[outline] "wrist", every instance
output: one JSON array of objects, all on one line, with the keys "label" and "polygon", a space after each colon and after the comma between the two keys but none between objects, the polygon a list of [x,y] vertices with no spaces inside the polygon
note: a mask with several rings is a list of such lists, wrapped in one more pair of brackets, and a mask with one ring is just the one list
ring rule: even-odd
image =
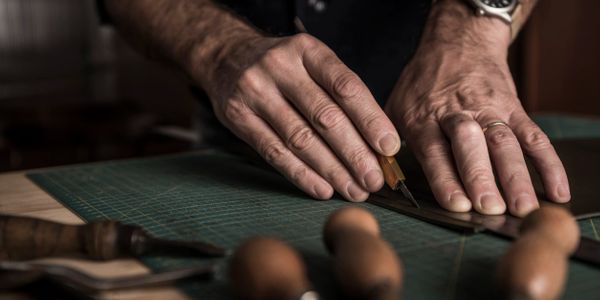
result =
[{"label": "wrist", "polygon": [[473,8],[464,0],[438,0],[432,6],[426,28],[423,34],[423,43],[441,45],[445,45],[465,50],[472,49],[479,52],[483,51],[505,57],[511,40],[510,26],[500,19],[492,17],[478,16],[474,13]]},{"label": "wrist", "polygon": [[185,20],[179,23],[184,23],[172,45],[176,50],[174,54],[174,60],[200,87],[209,92],[214,85],[223,64],[227,62],[231,57],[249,47],[256,41],[265,37],[260,32],[231,12],[207,0],[197,10],[192,10],[193,14]]},{"label": "wrist", "polygon": [[203,37],[197,42],[191,48],[185,57],[183,64],[184,68],[187,72],[205,91],[210,92],[211,89],[219,79],[219,74],[225,73],[230,74],[234,73],[240,69],[245,62],[239,57],[252,45],[265,37],[249,26],[244,28],[232,28],[231,30],[237,32],[234,34],[229,34],[225,37],[217,34],[213,36],[209,35]]}]

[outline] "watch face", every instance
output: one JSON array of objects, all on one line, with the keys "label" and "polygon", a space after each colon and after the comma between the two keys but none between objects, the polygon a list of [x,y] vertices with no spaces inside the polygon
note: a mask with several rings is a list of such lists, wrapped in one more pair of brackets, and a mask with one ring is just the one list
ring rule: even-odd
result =
[{"label": "watch face", "polygon": [[487,6],[495,8],[506,8],[512,5],[515,0],[481,0],[482,3]]}]

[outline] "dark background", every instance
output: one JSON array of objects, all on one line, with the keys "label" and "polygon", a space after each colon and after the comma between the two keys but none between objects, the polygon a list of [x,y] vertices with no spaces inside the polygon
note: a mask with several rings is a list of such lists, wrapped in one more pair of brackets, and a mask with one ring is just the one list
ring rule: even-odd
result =
[{"label": "dark background", "polygon": [[[173,152],[189,149],[193,143],[198,125],[194,122],[196,104],[190,93],[187,79],[176,71],[164,65],[146,60],[132,50],[110,26],[99,26],[93,0],[0,0],[0,171],[12,170]],[[554,112],[579,115],[600,115],[600,17],[600,2],[595,0],[562,1],[556,0],[541,0],[534,15],[512,48],[510,61],[524,106],[531,113]]]}]

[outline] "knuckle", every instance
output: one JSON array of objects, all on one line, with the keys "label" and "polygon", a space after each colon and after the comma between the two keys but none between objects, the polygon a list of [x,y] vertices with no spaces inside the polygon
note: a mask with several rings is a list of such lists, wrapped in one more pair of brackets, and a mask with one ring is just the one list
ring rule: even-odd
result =
[{"label": "knuckle", "polygon": [[458,99],[464,103],[473,103],[477,99],[482,98],[486,98],[490,99],[494,97],[496,93],[496,91],[493,87],[486,83],[480,83],[475,85],[471,84],[466,84],[459,86],[456,92]]},{"label": "knuckle", "polygon": [[253,68],[249,68],[245,70],[240,76],[238,82],[238,90],[243,93],[247,93],[249,92],[254,94],[258,94],[262,91],[264,86],[261,76],[258,71]]},{"label": "knuckle", "polygon": [[356,99],[360,95],[361,91],[361,81],[353,72],[349,71],[345,71],[334,78],[331,89],[338,100],[345,100]]},{"label": "knuckle", "polygon": [[496,126],[496,128],[490,128],[486,133],[487,140],[491,147],[496,147],[511,146],[516,144],[516,140],[513,135],[511,130],[505,126]]},{"label": "knuckle", "polygon": [[456,186],[457,182],[459,182],[459,179],[455,176],[451,174],[442,174],[434,179],[436,183],[443,187],[452,186],[452,187]]},{"label": "knuckle", "polygon": [[314,37],[309,34],[305,33],[298,33],[291,38],[291,41],[296,44],[303,48],[311,48],[317,45],[317,41]]},{"label": "knuckle", "polygon": [[280,165],[283,161],[286,155],[286,150],[284,146],[280,143],[275,142],[277,143],[272,143],[262,146],[262,150],[261,151],[264,158],[269,164],[276,165]]},{"label": "knuckle", "polygon": [[289,60],[288,50],[286,48],[280,47],[275,47],[266,51],[262,58],[262,63],[267,66],[269,67],[274,66],[282,66],[287,64]]},{"label": "knuckle", "polygon": [[336,127],[344,120],[345,116],[341,109],[337,105],[331,104],[326,104],[316,109],[314,117],[314,123],[319,125],[322,129],[328,130],[332,129]]},{"label": "knuckle", "polygon": [[509,175],[507,179],[506,177],[506,184],[511,185],[522,184],[520,183],[525,182],[530,181],[529,176],[524,173],[520,172],[514,172],[510,174]]},{"label": "knuckle", "polygon": [[293,130],[288,140],[289,147],[299,151],[303,151],[311,147],[315,140],[316,139],[314,131],[308,127],[303,125]]},{"label": "knuckle", "polygon": [[418,147],[416,153],[420,159],[431,159],[442,158],[446,156],[449,151],[449,147],[446,143],[434,142],[430,142],[421,147]]},{"label": "knuckle", "polygon": [[445,195],[440,199],[446,198],[450,199],[450,195],[460,187],[460,179],[456,176],[452,174],[444,174],[446,173],[437,175],[431,174],[430,176],[429,182],[431,182],[431,187],[435,194],[436,192],[440,195]]},{"label": "knuckle", "polygon": [[361,147],[348,155],[348,162],[350,166],[356,169],[364,169],[364,168],[367,163],[368,159],[372,154],[372,152],[368,149],[364,147]]},{"label": "knuckle", "polygon": [[330,168],[324,172],[324,178],[333,184],[336,189],[340,190],[345,187],[347,183],[353,180],[348,172],[343,166],[339,164]]},{"label": "knuckle", "polygon": [[226,120],[233,122],[237,122],[242,121],[248,112],[248,107],[239,99],[234,98],[226,102],[223,108],[223,114]]},{"label": "knuckle", "polygon": [[302,181],[307,176],[308,172],[307,168],[302,166],[299,167],[290,172],[290,177],[291,181],[298,183]]},{"label": "knuckle", "polygon": [[447,133],[452,136],[458,138],[468,138],[477,133],[478,132],[482,132],[482,130],[478,123],[477,123],[469,116],[463,113],[450,113],[450,114],[442,118],[442,125]]},{"label": "knuckle", "polygon": [[382,119],[377,113],[371,113],[369,114],[363,118],[363,123],[366,128],[371,129],[377,129],[381,128],[383,124]]},{"label": "knuckle", "polygon": [[426,174],[432,183],[434,183],[440,186],[445,188],[449,186],[450,186],[454,187],[459,180],[454,172],[442,171],[438,170],[435,172],[431,172],[427,174]]},{"label": "knuckle", "polygon": [[329,95],[324,92],[317,89],[309,88],[311,89],[307,89],[307,98],[313,99],[312,102],[314,106],[315,110],[317,110],[323,106],[328,104],[332,104],[333,102]]},{"label": "knuckle", "polygon": [[480,126],[475,122],[471,120],[463,120],[457,123],[456,123],[452,130],[453,134],[457,139],[462,140],[466,140],[471,138],[479,134],[482,134],[482,130]]},{"label": "knuckle", "polygon": [[527,152],[534,152],[547,149],[551,147],[550,141],[546,134],[540,130],[536,128],[536,129],[528,131],[530,132],[525,135],[524,143],[524,147]]},{"label": "knuckle", "polygon": [[469,169],[467,169],[464,173],[464,178],[466,182],[473,183],[488,183],[494,180],[491,172],[492,171],[485,168],[479,167],[473,167]]}]

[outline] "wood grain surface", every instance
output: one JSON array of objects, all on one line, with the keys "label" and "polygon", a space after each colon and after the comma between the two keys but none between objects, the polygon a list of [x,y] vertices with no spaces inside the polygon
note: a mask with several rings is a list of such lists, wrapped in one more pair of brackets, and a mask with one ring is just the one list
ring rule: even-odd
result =
[{"label": "wood grain surface", "polygon": [[[81,224],[85,222],[25,177],[25,172],[0,173],[0,213],[34,217],[71,224]],[[73,259],[45,259],[38,261],[69,266],[99,277],[115,277],[148,273],[149,269],[135,259],[121,259],[108,262],[97,262]],[[189,299],[176,288],[168,287],[130,290],[124,291],[112,292],[101,295],[102,299]]]}]

